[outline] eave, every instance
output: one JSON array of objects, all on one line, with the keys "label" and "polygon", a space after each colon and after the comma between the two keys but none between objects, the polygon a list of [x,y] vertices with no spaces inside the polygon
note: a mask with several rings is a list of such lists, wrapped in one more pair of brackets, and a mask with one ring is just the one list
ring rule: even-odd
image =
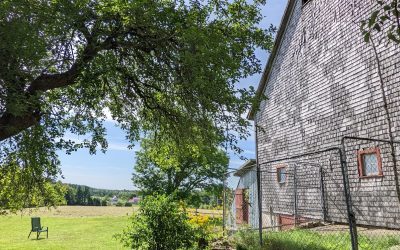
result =
[{"label": "eave", "polygon": [[[260,96],[264,93],[269,77],[270,76],[275,59],[279,51],[281,44],[283,38],[288,24],[293,12],[296,2],[296,0],[289,0],[283,17],[280,25],[274,45],[263,73],[257,89],[256,96]],[[247,116],[247,119],[254,120],[254,117],[257,111],[254,106],[253,106]]]}]

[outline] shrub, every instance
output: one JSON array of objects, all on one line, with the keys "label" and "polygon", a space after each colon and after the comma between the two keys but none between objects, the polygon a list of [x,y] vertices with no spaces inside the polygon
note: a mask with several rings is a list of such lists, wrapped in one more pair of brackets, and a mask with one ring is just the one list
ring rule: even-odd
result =
[{"label": "shrub", "polygon": [[132,203],[128,202],[125,202],[125,207],[132,207]]},{"label": "shrub", "polygon": [[125,204],[123,202],[119,201],[116,203],[117,208],[118,207],[121,207]]},{"label": "shrub", "polygon": [[195,230],[196,239],[198,244],[199,249],[205,249],[207,246],[209,241],[212,240],[210,237],[213,237],[210,226],[210,217],[206,215],[191,215],[190,218],[189,222],[194,230]]},{"label": "shrub", "polygon": [[186,212],[180,209],[179,203],[164,195],[159,196],[147,196],[139,205],[139,212],[134,214],[131,218],[131,224],[120,234],[116,235],[116,238],[120,240],[124,246],[140,250],[154,250],[152,249],[163,250],[194,249],[193,248],[195,241],[195,231],[189,223],[189,220]]}]

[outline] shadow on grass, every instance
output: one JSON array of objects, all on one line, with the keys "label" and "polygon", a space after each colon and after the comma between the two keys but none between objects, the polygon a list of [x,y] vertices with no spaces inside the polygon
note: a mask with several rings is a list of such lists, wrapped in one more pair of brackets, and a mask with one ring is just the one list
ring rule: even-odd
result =
[{"label": "shadow on grass", "polygon": [[33,241],[44,240],[48,239],[45,237],[39,237],[38,239],[36,238],[32,238],[29,240]]},{"label": "shadow on grass", "polygon": [[286,239],[273,239],[268,241],[267,241],[262,248],[258,246],[257,247],[258,243],[249,245],[237,244],[236,249],[239,250],[255,250],[253,249],[262,250],[326,250],[330,249],[315,243],[308,243],[293,241]]},{"label": "shadow on grass", "polygon": [[296,241],[292,241],[285,239],[286,240],[280,239],[273,239],[265,244],[265,246],[263,249],[285,250],[327,250],[328,248],[319,245],[315,243],[305,243]]}]

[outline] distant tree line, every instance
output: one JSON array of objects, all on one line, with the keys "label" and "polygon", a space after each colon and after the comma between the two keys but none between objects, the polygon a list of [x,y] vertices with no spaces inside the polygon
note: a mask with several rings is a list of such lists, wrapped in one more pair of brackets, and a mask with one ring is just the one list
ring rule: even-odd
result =
[{"label": "distant tree line", "polygon": [[84,205],[93,206],[102,206],[100,205],[106,206],[107,204],[106,200],[103,200],[97,197],[94,197],[91,195],[89,187],[83,186],[78,186],[76,187],[72,186],[68,186],[67,189],[67,193],[66,191],[65,197],[67,205]]},{"label": "distant tree line", "polygon": [[70,184],[66,184],[67,188],[65,195],[66,204],[69,205],[95,206],[106,206],[108,201],[110,197],[116,196],[122,200],[128,200],[133,197],[137,197],[137,192],[128,190],[119,190],[97,189],[82,185]]}]

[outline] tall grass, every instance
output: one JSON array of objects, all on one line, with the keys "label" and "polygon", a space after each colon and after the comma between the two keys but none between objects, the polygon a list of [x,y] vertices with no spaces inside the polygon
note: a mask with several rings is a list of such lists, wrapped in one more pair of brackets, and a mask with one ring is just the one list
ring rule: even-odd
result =
[{"label": "tall grass", "polygon": [[[319,250],[342,249],[350,249],[351,244],[350,238],[348,233],[329,233],[321,234],[307,230],[296,230],[273,232],[264,232],[263,239],[264,245],[260,248],[259,241],[258,232],[246,230],[237,233],[234,237],[234,243],[236,246],[237,250]],[[393,246],[400,245],[400,238],[392,236],[370,237],[360,235],[359,238],[359,243],[360,249],[377,250],[381,250],[388,249]]]}]

